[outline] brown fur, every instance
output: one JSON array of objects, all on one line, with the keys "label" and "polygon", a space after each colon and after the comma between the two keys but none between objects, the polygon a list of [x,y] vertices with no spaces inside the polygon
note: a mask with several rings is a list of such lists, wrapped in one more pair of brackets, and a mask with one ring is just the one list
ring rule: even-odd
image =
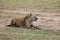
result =
[{"label": "brown fur", "polygon": [[31,18],[32,14],[29,14],[29,15],[22,17],[15,18],[11,20],[11,24],[7,26],[13,26],[18,27],[22,27],[22,26],[26,28],[32,28],[33,27],[32,22],[30,18]]}]

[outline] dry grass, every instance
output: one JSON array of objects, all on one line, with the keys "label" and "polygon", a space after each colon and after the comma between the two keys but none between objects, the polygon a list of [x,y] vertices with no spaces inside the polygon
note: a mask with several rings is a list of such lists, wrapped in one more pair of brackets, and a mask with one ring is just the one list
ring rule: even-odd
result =
[{"label": "dry grass", "polygon": [[58,8],[59,10],[60,6],[60,0],[52,0],[54,1],[50,0],[0,0],[0,7],[6,8],[4,7],[9,8],[11,7],[13,10],[16,6],[18,8],[22,7],[23,8],[36,8],[41,9],[39,8],[46,9],[57,9]]}]

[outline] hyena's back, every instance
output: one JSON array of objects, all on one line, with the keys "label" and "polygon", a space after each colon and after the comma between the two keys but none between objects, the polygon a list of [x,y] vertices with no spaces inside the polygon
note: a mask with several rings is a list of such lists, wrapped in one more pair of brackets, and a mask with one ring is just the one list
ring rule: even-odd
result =
[{"label": "hyena's back", "polygon": [[10,24],[6,26],[20,26],[24,25],[23,21],[24,23],[24,17],[26,16],[21,16],[23,17],[19,17],[12,19]]}]

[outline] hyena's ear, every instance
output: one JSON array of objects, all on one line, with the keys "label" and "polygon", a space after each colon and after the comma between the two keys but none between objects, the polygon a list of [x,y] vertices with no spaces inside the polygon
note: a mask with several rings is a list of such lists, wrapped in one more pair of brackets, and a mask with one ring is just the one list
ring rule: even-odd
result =
[{"label": "hyena's ear", "polygon": [[32,16],[32,13],[30,13],[30,16]]},{"label": "hyena's ear", "polygon": [[32,16],[32,13],[31,13],[27,15],[28,17]]}]

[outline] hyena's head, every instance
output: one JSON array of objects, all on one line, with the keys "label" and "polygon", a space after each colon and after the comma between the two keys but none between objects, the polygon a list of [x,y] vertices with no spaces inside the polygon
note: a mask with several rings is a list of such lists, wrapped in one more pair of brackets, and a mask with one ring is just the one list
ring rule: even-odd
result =
[{"label": "hyena's head", "polygon": [[37,19],[36,15],[30,13],[30,18],[31,22],[34,21],[38,20],[38,17]]}]

